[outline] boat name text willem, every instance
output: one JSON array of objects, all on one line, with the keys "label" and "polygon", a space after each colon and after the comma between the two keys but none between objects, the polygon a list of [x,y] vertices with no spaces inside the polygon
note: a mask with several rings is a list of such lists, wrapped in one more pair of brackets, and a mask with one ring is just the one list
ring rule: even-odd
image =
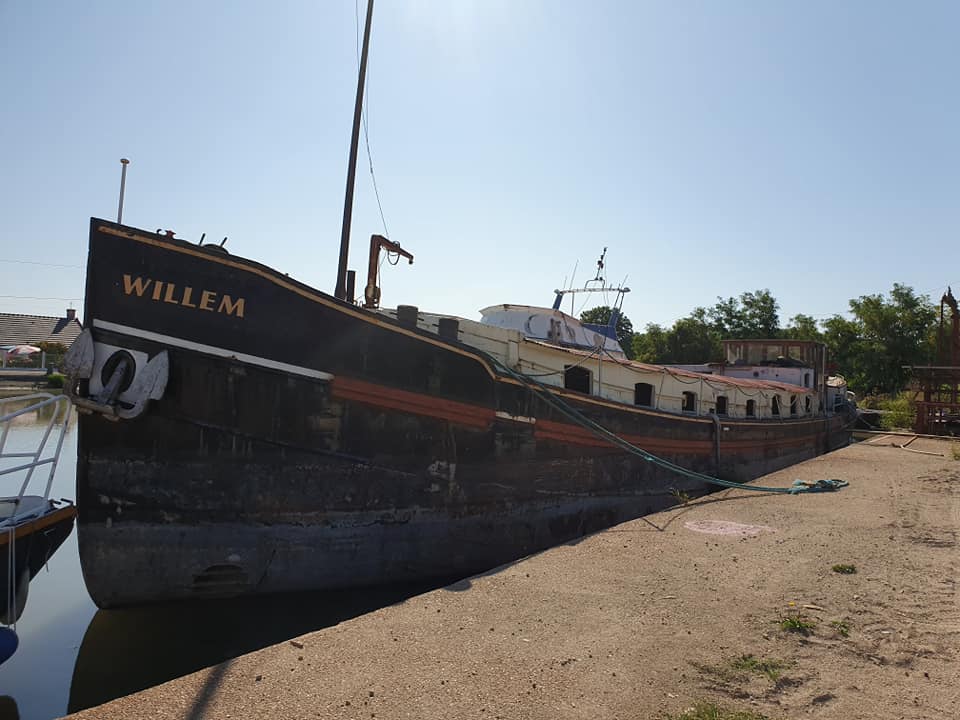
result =
[{"label": "boat name text willem", "polygon": [[182,307],[234,315],[239,318],[244,318],[245,299],[241,297],[235,299],[230,295],[208,290],[196,290],[189,286],[179,287],[173,283],[123,274],[123,287],[125,295],[134,295],[138,297],[146,297],[154,301],[178,305]]}]

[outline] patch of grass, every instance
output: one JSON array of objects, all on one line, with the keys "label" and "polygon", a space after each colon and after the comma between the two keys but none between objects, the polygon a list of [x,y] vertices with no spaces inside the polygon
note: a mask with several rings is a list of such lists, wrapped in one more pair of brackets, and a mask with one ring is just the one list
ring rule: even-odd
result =
[{"label": "patch of grass", "polygon": [[751,654],[744,654],[731,660],[727,660],[717,665],[711,665],[696,663],[690,663],[702,673],[709,676],[722,683],[729,685],[735,685],[748,681],[751,674],[765,677],[775,684],[781,680],[783,670],[793,666],[793,662],[759,658]]},{"label": "patch of grass", "polygon": [[670,494],[675,500],[679,504],[684,505],[688,503],[691,499],[687,492],[676,488],[671,488]]},{"label": "patch of grass", "polygon": [[853,574],[857,572],[856,566],[852,564],[836,564],[832,566],[833,572],[841,574]]},{"label": "patch of grass", "polygon": [[836,631],[840,635],[843,637],[849,637],[850,627],[848,622],[844,620],[838,620],[836,621],[831,621],[830,624]]},{"label": "patch of grass", "polygon": [[773,682],[777,682],[781,675],[781,671],[790,666],[790,663],[777,660],[758,658],[751,654],[747,654],[735,659],[731,664],[734,669],[766,676]]},{"label": "patch of grass", "polygon": [[678,715],[668,715],[666,720],[770,720],[767,716],[752,711],[730,710],[722,707],[711,701],[699,701],[691,708]]}]

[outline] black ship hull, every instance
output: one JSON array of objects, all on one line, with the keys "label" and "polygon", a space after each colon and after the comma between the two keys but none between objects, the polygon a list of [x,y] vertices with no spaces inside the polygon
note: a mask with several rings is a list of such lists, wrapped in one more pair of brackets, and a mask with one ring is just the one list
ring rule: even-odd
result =
[{"label": "black ship hull", "polygon": [[[93,219],[91,229],[85,324],[94,355],[71,384],[81,411],[78,466],[79,546],[90,596],[102,607],[188,597],[349,587],[471,574],[669,505],[676,493],[700,494],[708,490],[702,483],[672,474],[612,446],[558,412],[515,378],[502,375],[487,355],[463,344],[339,301],[261,265],[198,246]],[[848,436],[842,416],[775,422],[722,421],[651,411],[558,389],[558,395],[601,425],[646,449],[691,469],[742,482],[846,444]],[[140,381],[161,365],[163,380]]]}]

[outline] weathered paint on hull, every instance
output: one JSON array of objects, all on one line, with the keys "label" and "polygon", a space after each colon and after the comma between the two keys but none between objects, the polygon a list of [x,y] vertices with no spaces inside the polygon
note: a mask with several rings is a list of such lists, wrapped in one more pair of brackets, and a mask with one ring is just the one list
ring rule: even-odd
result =
[{"label": "weathered paint on hull", "polygon": [[[93,220],[85,319],[98,343],[147,355],[168,351],[170,372],[166,394],[136,421],[112,422],[99,415],[81,416],[78,467],[79,540],[82,565],[90,594],[100,606],[110,606],[193,596],[333,588],[471,574],[668,505],[673,488],[697,495],[708,488],[617,450],[557,412],[516,381],[498,376],[485,357],[468,347],[345,305],[254,263]],[[743,482],[846,443],[842,417],[776,422],[715,421],[633,408],[565,392],[569,401],[602,425],[641,446],[686,467]]]}]

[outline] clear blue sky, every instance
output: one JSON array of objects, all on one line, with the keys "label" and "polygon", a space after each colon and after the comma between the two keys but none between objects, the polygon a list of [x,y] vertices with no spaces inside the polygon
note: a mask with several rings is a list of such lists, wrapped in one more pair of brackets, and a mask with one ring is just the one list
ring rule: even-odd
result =
[{"label": "clear blue sky", "polygon": [[[849,299],[903,282],[938,298],[947,283],[960,284],[960,62],[956,42],[960,5],[954,2],[594,2],[510,0],[377,0],[368,81],[369,140],[390,236],[417,255],[414,266],[384,267],[383,304],[406,303],[476,319],[480,307],[501,302],[546,304],[579,260],[578,282],[586,280],[605,245],[611,278],[634,288],[624,307],[636,326],[670,322],[719,297],[767,287],[781,302],[783,319],[799,312],[822,316],[845,310]],[[144,229],[171,228],[188,239],[230,237],[228,249],[333,292],[357,64],[355,2],[39,2],[0,0],[0,259],[84,265],[89,216],[115,218],[121,156],[130,157],[124,221]],[[82,299],[84,270],[0,262],[0,294]],[[350,264],[363,278],[369,234],[382,231],[365,155],[361,153]],[[66,301],[1,298],[0,311],[60,315]]]}]

